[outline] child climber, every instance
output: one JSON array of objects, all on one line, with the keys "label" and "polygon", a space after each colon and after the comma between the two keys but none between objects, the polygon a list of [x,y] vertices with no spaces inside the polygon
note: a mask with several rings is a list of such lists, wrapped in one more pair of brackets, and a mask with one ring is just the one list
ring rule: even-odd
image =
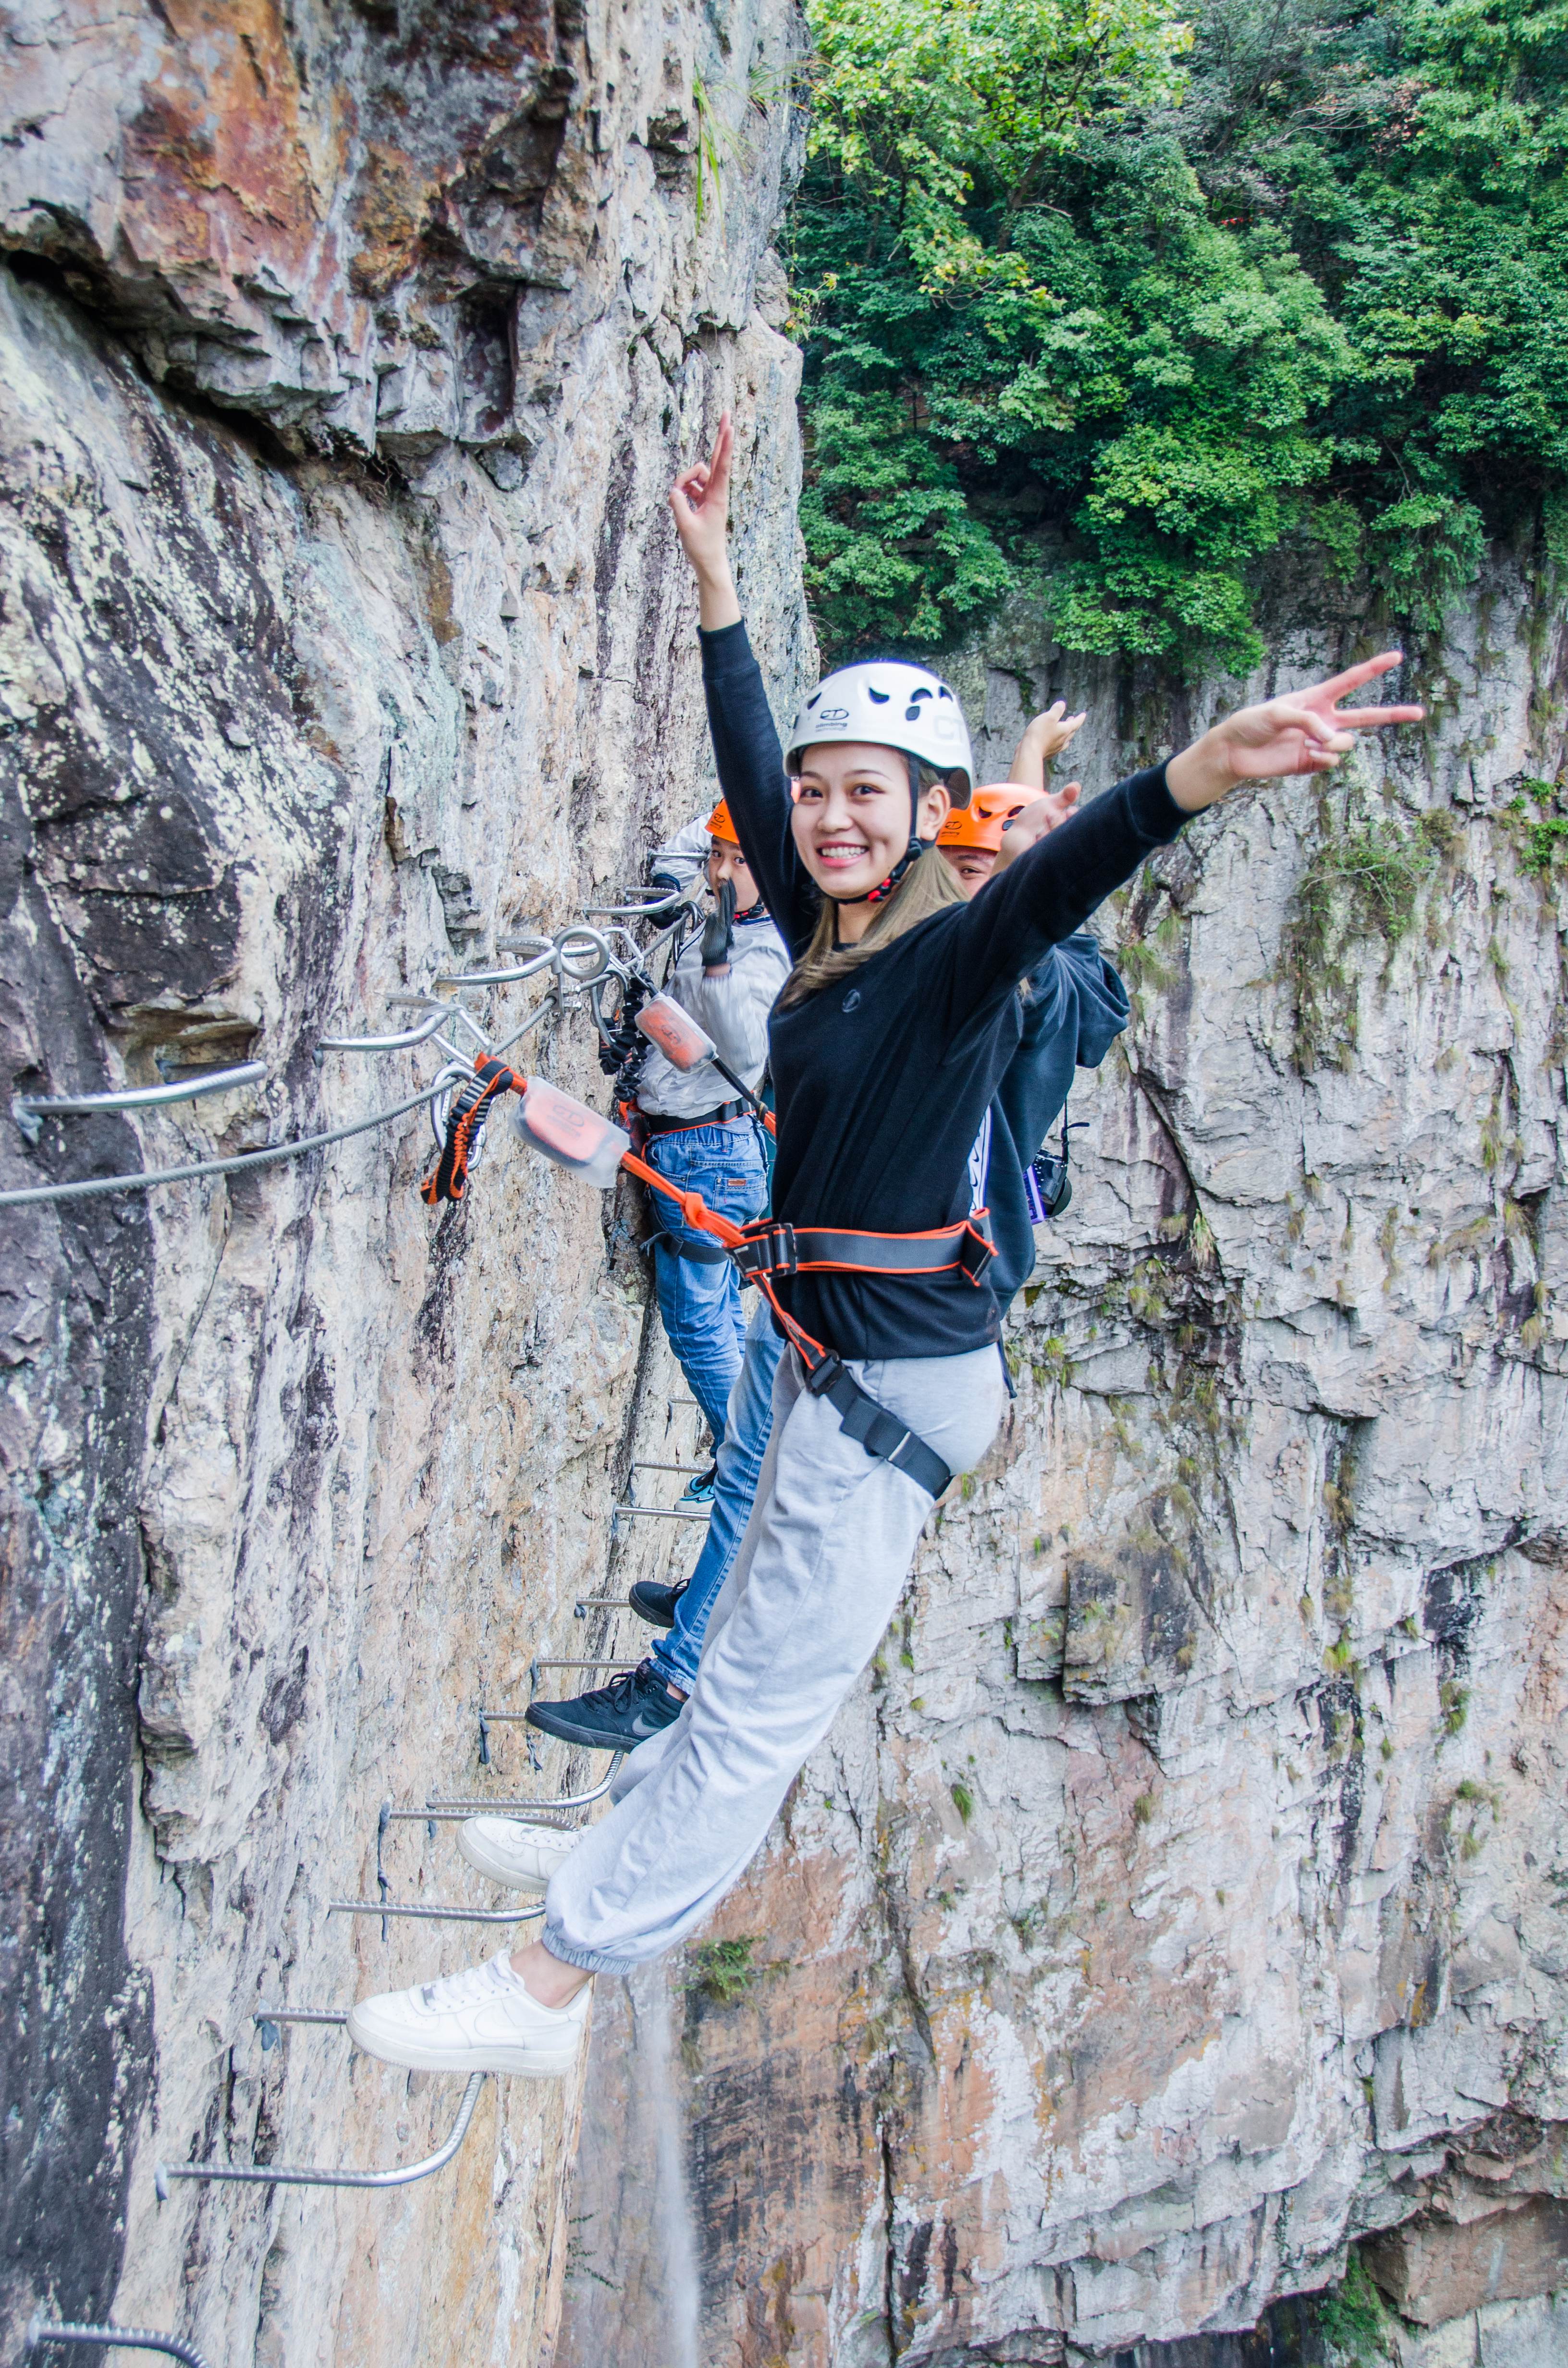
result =
[{"label": "child climber", "polygon": [[[723,802],[707,820],[707,877],[715,905],[705,928],[682,953],[666,990],[711,1037],[721,1058],[750,1089],[758,1087],[767,1063],[768,1014],[789,971],[789,956],[744,856]],[[761,1126],[742,1100],[725,1098],[723,1080],[711,1066],[683,1072],[649,1044],[640,1063],[635,1097],[644,1158],[663,1174],[738,1223],[758,1214],[767,1201],[767,1161]],[[649,1195],[655,1225],[654,1266],[658,1301],[667,1337],[717,1444],[744,1348],[744,1321],[735,1269],[711,1239],[685,1224],[673,1203],[656,1191]],[[654,856],[654,871],[676,875],[686,850],[678,838]]]},{"label": "child climber", "polygon": [[[755,1091],[767,1065],[768,1013],[790,968],[789,955],[762,900],[722,800],[704,824],[690,824],[653,855],[654,881],[681,888],[704,866],[715,905],[705,928],[681,955],[666,990],[704,1028],[729,1068]],[[636,1128],[644,1158],[675,1183],[737,1223],[757,1216],[767,1205],[768,1163],[760,1123],[740,1099],[715,1100],[718,1073],[710,1066],[682,1072],[631,1028],[621,1031],[605,1064],[627,1075],[614,1053],[634,1047]],[[735,1267],[710,1237],[685,1223],[672,1201],[651,1190],[655,1286],[666,1336],[719,1448],[724,1430],[725,1408],[744,1356],[745,1321]],[[647,1663],[574,1700],[531,1703],[531,1724],[574,1745],[627,1751],[675,1721],[691,1673],[671,1662]],[[711,1498],[716,1465],[687,1487],[682,1502],[699,1504]]]},{"label": "child climber", "polygon": [[1353,746],[1356,730],[1421,718],[1418,707],[1335,711],[1335,700],[1400,663],[1393,652],[1225,719],[1191,746],[1084,805],[967,902],[933,844],[944,820],[972,791],[968,733],[952,690],[921,667],[874,663],[839,669],[805,700],[782,754],[729,570],[726,530],[733,434],[725,416],[710,459],[676,480],[671,507],[699,584],[704,677],[721,784],[762,891],[796,961],[768,1030],[779,1127],[770,1227],[746,1247],[790,1345],[775,1379],[773,1431],[745,1539],[713,1618],[696,1683],[656,1770],[582,1837],[551,1879],[542,1939],[460,1975],[358,2004],[349,2034],[371,2055],[413,2068],[564,2073],[575,2059],[595,1972],[624,1973],[681,1942],[711,1912],[756,1853],[793,1778],[878,1645],[935,1497],[989,1446],[1005,1400],[995,1297],[984,1272],[984,1223],[971,1191],[970,1157],[1022,1027],[1017,984],[1186,822],[1242,781],[1327,771]]}]

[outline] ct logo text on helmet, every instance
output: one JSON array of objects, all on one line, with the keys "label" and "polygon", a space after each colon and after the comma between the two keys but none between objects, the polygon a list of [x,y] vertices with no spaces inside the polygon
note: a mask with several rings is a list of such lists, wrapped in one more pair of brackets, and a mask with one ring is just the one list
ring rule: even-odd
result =
[{"label": "ct logo text on helmet", "polygon": [[799,775],[805,752],[815,740],[846,739],[892,747],[946,774],[954,808],[966,807],[972,792],[974,774],[970,735],[960,705],[950,687],[928,669],[905,661],[870,660],[840,668],[828,675],[799,707],[784,757],[787,773]]}]

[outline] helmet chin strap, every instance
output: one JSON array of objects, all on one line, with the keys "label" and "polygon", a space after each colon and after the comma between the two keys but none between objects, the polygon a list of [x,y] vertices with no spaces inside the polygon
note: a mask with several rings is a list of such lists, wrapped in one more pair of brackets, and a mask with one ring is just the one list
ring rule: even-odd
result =
[{"label": "helmet chin strap", "polygon": [[822,892],[836,905],[845,906],[861,903],[875,904],[884,901],[895,891],[911,867],[933,843],[912,837],[905,852],[884,880],[872,889],[852,896],[835,896],[826,891]]}]

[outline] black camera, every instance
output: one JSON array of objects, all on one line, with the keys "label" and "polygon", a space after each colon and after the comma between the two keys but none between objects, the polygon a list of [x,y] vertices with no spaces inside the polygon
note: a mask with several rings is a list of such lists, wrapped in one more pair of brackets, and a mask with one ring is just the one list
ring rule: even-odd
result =
[{"label": "black camera", "polygon": [[1066,1156],[1041,1150],[1030,1164],[1045,1218],[1053,1219],[1063,1213],[1074,1197]]}]

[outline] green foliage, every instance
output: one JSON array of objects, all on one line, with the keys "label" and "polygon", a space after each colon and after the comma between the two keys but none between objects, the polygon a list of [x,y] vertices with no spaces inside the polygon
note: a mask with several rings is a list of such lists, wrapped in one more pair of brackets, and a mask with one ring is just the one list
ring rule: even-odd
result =
[{"label": "green foliage", "polygon": [[733,2006],[754,1995],[762,1981],[778,1976],[788,1969],[782,1961],[761,1964],[754,1958],[760,1936],[751,1935],[698,1944],[688,1952],[692,1970],[687,1989],[718,2007]]},{"label": "green foliage", "polygon": [[1367,2271],[1359,2253],[1350,2252],[1343,2283],[1329,2292],[1316,2306],[1318,2331],[1334,2349],[1342,2368],[1377,2368],[1398,2357],[1394,2338],[1396,2324]]},{"label": "green foliage", "polygon": [[962,1781],[955,1781],[950,1787],[950,1795],[963,1825],[968,1826],[973,1812],[974,1803],[972,1792]]},{"label": "green foliage", "polygon": [[794,212],[795,277],[807,336],[808,490],[801,512],[818,619],[835,654],[887,638],[934,644],[1033,577],[1067,647],[1246,667],[1260,650],[1253,614],[1257,563],[1290,536],[1316,547],[1327,570],[1347,580],[1364,567],[1406,622],[1430,628],[1473,577],[1486,534],[1539,514],[1568,550],[1568,20],[1553,0],[1202,0],[1190,20],[1168,0],[809,0],[818,54],[808,169]]},{"label": "green foliage", "polygon": [[1525,779],[1521,793],[1510,801],[1506,813],[1518,832],[1520,869],[1528,876],[1548,880],[1558,867],[1568,867],[1568,814],[1560,810],[1564,797],[1564,786],[1536,779]]}]

